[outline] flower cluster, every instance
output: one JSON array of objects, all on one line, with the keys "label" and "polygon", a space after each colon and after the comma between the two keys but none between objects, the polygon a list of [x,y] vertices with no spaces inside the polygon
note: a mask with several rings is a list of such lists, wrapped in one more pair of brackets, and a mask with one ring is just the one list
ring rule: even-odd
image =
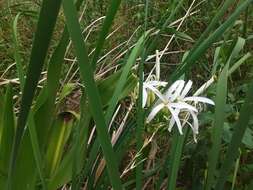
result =
[{"label": "flower cluster", "polygon": [[[192,81],[185,82],[184,80],[178,80],[173,83],[164,93],[161,93],[159,89],[161,87],[165,87],[168,83],[157,80],[146,80],[143,84],[143,107],[145,107],[148,99],[148,94],[152,93],[156,95],[158,98],[151,111],[147,118],[147,123],[151,122],[152,120],[160,111],[165,109],[169,111],[170,115],[169,127],[169,131],[171,131],[173,126],[176,124],[180,134],[183,134],[182,129],[184,125],[188,124],[192,129],[195,142],[196,140],[196,136],[198,133],[199,126],[199,122],[197,117],[199,112],[197,105],[200,103],[214,105],[214,102],[212,100],[205,97],[199,96],[214,80],[212,76],[212,78],[199,88],[193,96],[188,96],[192,86]],[[189,122],[189,118],[192,118],[192,122],[193,123]]]}]

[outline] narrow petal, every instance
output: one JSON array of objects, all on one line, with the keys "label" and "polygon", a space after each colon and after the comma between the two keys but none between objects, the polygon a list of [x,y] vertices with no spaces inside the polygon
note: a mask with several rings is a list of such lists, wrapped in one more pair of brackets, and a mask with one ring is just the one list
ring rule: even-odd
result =
[{"label": "narrow petal", "polygon": [[168,105],[167,106],[171,113],[173,118],[174,118],[174,119],[176,123],[180,134],[182,135],[183,134],[182,130],[182,126],[180,120],[176,111]]},{"label": "narrow petal", "polygon": [[181,98],[183,98],[187,95],[190,90],[192,86],[192,82],[190,79],[185,86],[181,94]]},{"label": "narrow petal", "polygon": [[182,80],[178,80],[174,82],[169,88],[166,93],[166,98],[168,95],[168,97],[172,96],[172,95],[178,87],[180,83],[185,82]]},{"label": "narrow petal", "polygon": [[[169,128],[168,129],[170,133],[175,123],[175,121],[174,117],[171,117],[169,124]],[[180,112],[181,111],[177,109],[175,111],[177,116]]]},{"label": "narrow petal", "polygon": [[200,102],[209,104],[214,105],[216,104],[210,99],[205,97],[191,96],[193,97],[188,97],[184,98],[184,101],[189,101]]},{"label": "narrow petal", "polygon": [[166,100],[164,96],[159,90],[154,87],[150,85],[147,85],[147,88],[157,95],[163,102],[166,102]]},{"label": "narrow petal", "polygon": [[143,94],[142,105],[143,109],[146,105],[148,96],[147,92],[145,88],[143,88]]},{"label": "narrow petal", "polygon": [[148,84],[149,85],[150,85],[154,87],[166,86],[167,84],[167,82],[161,81],[157,81],[156,80],[147,82]]},{"label": "narrow petal", "polygon": [[153,108],[151,112],[147,118],[147,123],[149,123],[156,115],[162,108],[164,108],[165,105],[162,103],[160,104],[159,104]]},{"label": "narrow petal", "polygon": [[197,96],[203,93],[214,81],[214,77],[214,76],[210,78],[212,79],[210,79],[199,88],[194,94],[194,96]]},{"label": "narrow petal", "polygon": [[197,114],[191,111],[190,112],[190,113],[193,119],[193,133],[198,134],[199,124],[197,116]]},{"label": "narrow petal", "polygon": [[169,124],[168,132],[169,131],[170,133],[175,123],[175,121],[174,117],[171,117]]},{"label": "narrow petal", "polygon": [[184,87],[185,81],[181,80],[179,83],[179,84],[175,91],[171,97],[171,100],[172,102],[177,99],[180,95]]},{"label": "narrow petal", "polygon": [[157,80],[160,80],[160,59],[159,52],[160,51],[156,50],[156,67],[155,65],[156,71],[156,76]]},{"label": "narrow petal", "polygon": [[190,111],[198,112],[197,108],[195,108],[195,107],[184,102],[181,102],[177,103],[171,103],[170,106],[174,108],[183,109],[192,110]]},{"label": "narrow petal", "polygon": [[186,121],[186,122],[191,128],[193,132],[193,134],[194,142],[197,143],[197,138],[196,138],[198,133],[195,133],[195,130],[193,126],[190,122]]}]

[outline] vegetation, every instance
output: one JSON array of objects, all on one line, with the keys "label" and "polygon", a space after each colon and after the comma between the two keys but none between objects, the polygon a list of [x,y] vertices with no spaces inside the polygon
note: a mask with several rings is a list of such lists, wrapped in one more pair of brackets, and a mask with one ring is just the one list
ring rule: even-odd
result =
[{"label": "vegetation", "polygon": [[202,1],[198,0],[145,1],[97,0],[90,1],[82,0],[43,0],[39,1],[9,0],[0,2],[0,141],[0,189],[8,190],[105,189],[156,189],[231,190],[249,190],[253,188],[253,117],[252,43],[253,37],[253,0]]}]

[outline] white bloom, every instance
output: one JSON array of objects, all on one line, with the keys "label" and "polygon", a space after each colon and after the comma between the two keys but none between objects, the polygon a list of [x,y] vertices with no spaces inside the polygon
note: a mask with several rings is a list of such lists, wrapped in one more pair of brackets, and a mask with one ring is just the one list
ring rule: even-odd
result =
[{"label": "white bloom", "polygon": [[[155,66],[151,71],[148,76],[145,82],[143,82],[143,94],[142,105],[143,109],[145,107],[147,102],[148,96],[150,92],[153,93],[158,96],[160,95],[159,89],[160,87],[164,87],[168,84],[166,83],[168,82],[160,81],[160,61],[158,51],[156,51],[156,62]],[[155,74],[154,76],[153,72],[155,68]]]},{"label": "white bloom", "polygon": [[165,87],[167,84],[167,82],[165,82],[153,80],[154,81],[149,81],[143,82],[143,94],[142,107],[144,108],[146,105],[149,93],[151,92],[159,96],[160,93],[158,89],[160,87]]},{"label": "white bloom", "polygon": [[167,91],[165,94],[166,95],[161,94],[160,92],[156,93],[159,98],[158,102],[156,103],[148,117],[147,120],[148,123],[155,117],[158,112],[164,108],[168,109],[171,114],[171,119],[176,122],[180,134],[182,134],[182,125],[179,118],[179,114],[181,110],[187,110],[193,112],[198,112],[196,108],[189,104],[182,101],[180,102],[176,102],[175,100],[181,91],[182,90],[184,81],[183,80],[179,80],[172,84],[172,85]]},{"label": "white bloom", "polygon": [[[165,93],[164,95],[160,93],[155,92],[159,98],[158,102],[155,105],[152,110],[147,119],[147,122],[150,122],[156,115],[161,109],[166,108],[170,111],[171,115],[171,117],[169,125],[169,130],[170,132],[172,128],[176,122],[176,124],[180,133],[181,135],[182,133],[182,126],[186,124],[187,124],[192,128],[194,136],[194,140],[196,141],[196,134],[198,134],[199,123],[198,120],[197,116],[198,112],[197,107],[197,103],[204,103],[214,105],[213,101],[205,97],[195,96],[187,96],[192,86],[192,81],[188,81],[186,85],[184,80],[176,80],[171,86]],[[185,118],[181,120],[183,120],[183,125],[180,120],[180,114],[181,112],[186,113]],[[193,121],[193,123],[188,122],[189,116],[191,116]],[[190,104],[194,102],[194,106]]]}]

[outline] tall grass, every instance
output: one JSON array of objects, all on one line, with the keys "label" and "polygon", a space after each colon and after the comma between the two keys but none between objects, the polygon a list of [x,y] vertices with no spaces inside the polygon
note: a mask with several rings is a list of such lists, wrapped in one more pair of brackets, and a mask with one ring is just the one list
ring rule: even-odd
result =
[{"label": "tall grass", "polygon": [[[101,27],[95,34],[99,38],[94,38],[91,46],[83,36],[82,27],[78,18],[80,8],[85,8],[89,2],[80,0],[75,2],[71,0],[43,0],[41,6],[33,41],[29,64],[25,76],[18,32],[18,23],[23,15],[19,12],[14,18],[12,24],[12,38],[18,78],[20,82],[21,98],[20,105],[15,104],[13,97],[16,92],[10,83],[7,88],[3,97],[0,90],[0,98],[4,99],[0,104],[0,187],[7,190],[32,190],[36,189],[51,190],[59,189],[68,183],[73,190],[82,189],[165,189],[174,190],[180,188],[178,179],[183,179],[181,170],[186,160],[184,156],[185,150],[191,150],[190,129],[185,127],[181,136],[175,129],[169,139],[171,146],[159,152],[154,136],[166,133],[159,126],[164,126],[161,114],[155,128],[150,130],[151,124],[147,124],[145,118],[156,101],[151,101],[148,109],[143,109],[143,87],[149,66],[147,61],[158,46],[160,38],[172,31],[172,36],[166,46],[170,44],[174,37],[183,36],[188,39],[193,39],[186,34],[170,28],[169,24],[176,20],[187,5],[187,1],[173,1],[167,4],[168,8],[154,26],[150,27],[149,23],[152,7],[149,0],[144,1],[139,5],[144,13],[140,30],[132,35],[134,42],[130,48],[131,38],[119,52],[122,59],[115,59],[117,63],[115,72],[106,71],[102,79],[95,75],[109,65],[99,63],[99,59],[107,47],[107,41],[114,24],[120,16],[119,12],[123,3],[119,0],[112,0],[107,3],[107,12]],[[235,161],[238,157],[238,151],[242,144],[244,135],[251,119],[253,102],[253,83],[246,87],[247,95],[241,108],[240,115],[233,130],[231,140],[226,144],[227,152],[223,154],[223,135],[226,118],[225,108],[228,102],[229,78],[240,66],[251,58],[251,53],[243,51],[248,40],[244,30],[244,37],[232,38],[229,34],[242,13],[252,5],[253,0],[240,1],[238,5],[225,21],[221,22],[228,8],[235,4],[236,0],[226,0],[220,7],[202,34],[198,37],[190,50],[185,53],[180,64],[167,75],[163,76],[168,82],[166,89],[175,81],[181,78],[188,78],[193,67],[195,68],[206,52],[216,46],[212,70],[208,73],[217,75],[213,91],[216,105],[211,118],[212,125],[210,145],[204,148],[209,153],[205,168],[206,176],[202,175],[200,190],[223,189]],[[81,98],[79,103],[80,113],[67,110],[63,112],[60,109],[62,101],[73,90],[68,88],[67,84],[61,84],[61,75],[64,69],[64,61],[67,54],[77,58],[80,80]],[[59,15],[61,4],[65,23],[60,38],[55,39],[54,33],[57,22],[61,22]],[[47,78],[41,90],[37,88],[44,66],[47,61]],[[122,116],[121,100],[130,97],[130,104]],[[161,53],[158,61],[162,61],[166,48]],[[51,43],[58,39],[57,46],[52,47]],[[61,85],[66,87],[67,93],[62,91]],[[181,21],[190,17],[187,13]],[[228,42],[227,38],[233,39],[232,43]],[[153,181],[153,186],[149,187],[150,181]],[[73,51],[68,52],[73,46]],[[192,1],[192,7],[196,1]]]}]

